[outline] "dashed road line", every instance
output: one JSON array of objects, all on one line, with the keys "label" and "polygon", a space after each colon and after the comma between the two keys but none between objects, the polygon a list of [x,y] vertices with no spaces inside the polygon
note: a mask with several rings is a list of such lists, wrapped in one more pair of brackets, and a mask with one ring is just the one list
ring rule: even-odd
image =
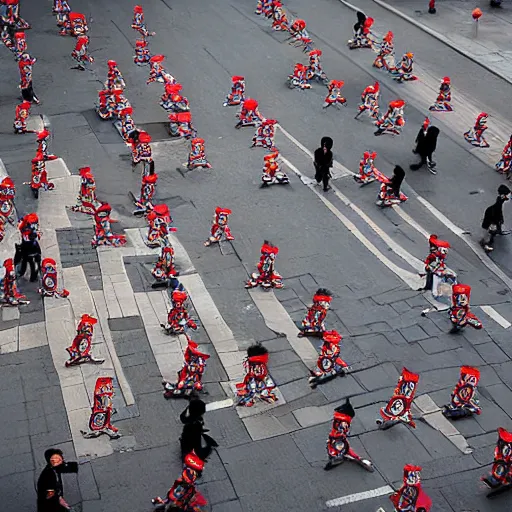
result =
[{"label": "dashed road line", "polygon": [[493,307],[489,306],[480,306],[480,307],[484,312],[485,313],[497,323],[505,329],[509,329],[512,324],[496,311]]},{"label": "dashed road line", "polygon": [[327,501],[325,505],[329,508],[337,507],[365,500],[387,495],[391,494],[395,491],[391,486],[387,485],[382,487],[371,490],[353,494]]}]

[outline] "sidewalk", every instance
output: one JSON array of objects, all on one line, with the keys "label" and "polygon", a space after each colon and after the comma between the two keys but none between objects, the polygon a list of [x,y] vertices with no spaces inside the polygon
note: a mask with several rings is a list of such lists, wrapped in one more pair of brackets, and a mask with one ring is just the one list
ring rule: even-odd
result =
[{"label": "sidewalk", "polygon": [[[478,0],[477,5],[471,0],[437,0],[436,5],[437,13],[433,15],[428,14],[428,0],[373,0],[378,4],[407,20],[501,78],[512,84],[512,6],[508,3],[504,3],[502,8],[491,8],[487,0]],[[476,24],[471,15],[473,9],[477,6],[484,12],[478,23],[478,35],[476,31]]]}]

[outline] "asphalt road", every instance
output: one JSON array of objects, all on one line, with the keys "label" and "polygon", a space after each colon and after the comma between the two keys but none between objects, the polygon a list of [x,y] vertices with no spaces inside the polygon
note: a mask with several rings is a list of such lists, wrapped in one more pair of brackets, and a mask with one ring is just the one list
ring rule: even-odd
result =
[{"label": "asphalt road", "polygon": [[[153,54],[164,53],[169,72],[178,79],[191,103],[194,125],[204,139],[213,170],[184,172],[188,144],[155,142],[154,151],[159,176],[157,198],[169,204],[180,238],[223,316],[242,345],[275,339],[242,286],[257,262],[262,241],[268,238],[281,248],[276,264],[288,287],[304,302],[317,285],[330,287],[336,295],[330,324],[345,335],[345,356],[352,362],[376,361],[380,369],[350,381],[336,381],[322,392],[297,392],[282,409],[281,417],[303,407],[327,405],[349,395],[359,395],[358,422],[354,422],[354,448],[373,459],[379,471],[372,476],[353,466],[325,474],[321,469],[328,423],[296,429],[295,433],[253,442],[235,413],[227,410],[210,414],[208,421],[221,446],[205,473],[205,491],[216,512],[301,511],[322,510],[326,500],[399,482],[405,462],[425,465],[425,486],[439,511],[491,510],[477,481],[492,459],[495,427],[512,427],[508,414],[512,401],[508,333],[494,326],[485,333],[471,333],[454,341],[445,336],[448,321],[420,320],[418,307],[423,303],[383,259],[410,273],[416,272],[414,258],[423,260],[428,247],[424,234],[393,210],[381,211],[374,204],[378,186],[358,187],[349,175],[334,180],[335,187],[374,222],[372,226],[332,191],[325,194],[332,210],[288,168],[292,183],[286,187],[259,188],[264,149],[249,149],[253,129],[234,130],[236,109],[221,107],[233,74],[245,75],[248,95],[257,99],[263,116],[274,119],[310,152],[326,134],[334,139],[335,160],[355,173],[364,150],[378,151],[377,167],[389,175],[396,163],[408,168],[413,142],[426,113],[424,95],[414,93],[415,83],[400,85],[370,67],[375,54],[369,51],[349,51],[345,41],[351,37],[356,14],[337,0],[290,0],[286,5],[288,12],[306,20],[313,39],[323,51],[323,66],[330,78],[345,80],[346,109],[321,111],[326,89],[318,84],[309,91],[288,90],[285,80],[296,62],[305,62],[307,56],[284,42],[285,35],[271,31],[269,21],[255,15],[253,0],[205,2],[198,0],[148,1],[144,6],[147,25],[158,34],[150,42]],[[24,0],[23,13],[35,26],[28,34],[29,48],[38,59],[34,72],[34,88],[44,103],[33,111],[49,116],[53,132],[52,151],[64,159],[72,173],[85,164],[94,168],[99,196],[112,204],[123,228],[145,226],[130,215],[132,208],[127,192],[139,190],[139,175],[130,171],[129,153],[110,123],[101,123],[92,111],[108,59],[116,59],[124,76],[136,123],[160,132],[167,115],[158,105],[162,84],[145,85],[148,69],[136,67],[132,61],[135,32],[130,28],[132,11],[123,1],[83,1],[79,9],[90,17],[91,48],[96,60],[89,72],[70,70],[73,40],[59,37],[48,4]],[[453,246],[448,262],[473,289],[473,305],[492,305],[511,322],[510,290],[447,225],[428,212],[415,196],[422,196],[475,241],[484,208],[493,202],[501,178],[473,152],[449,118],[436,118],[442,132],[436,155],[439,173],[408,172],[404,189],[411,199],[400,208],[424,229],[450,240]],[[163,492],[177,474],[175,416],[182,406],[162,402],[159,388],[147,388],[144,375],[131,376],[141,415],[139,421],[123,420],[121,425],[143,441],[133,453],[120,453],[91,462],[99,497],[85,499],[83,488],[76,498],[86,512],[114,509],[146,510],[149,497]],[[474,456],[464,456],[439,433],[422,423],[414,434],[399,426],[388,433],[375,432],[373,421],[380,402],[387,399],[403,363],[422,373],[423,390],[446,402],[461,364],[476,364],[486,370],[484,420],[469,420],[459,429],[476,449]],[[412,50],[425,77],[433,81],[449,73],[459,92],[484,111],[506,118],[512,87],[369,0],[356,4],[375,19],[378,31],[394,30],[398,55]],[[0,156],[16,183],[18,213],[33,211],[34,203],[22,182],[29,178],[34,138],[10,135],[17,94],[17,67],[5,48],[0,65]],[[407,100],[405,133],[398,137],[375,137],[369,120],[353,120],[362,90],[377,79],[381,82],[382,111],[387,102],[401,96]],[[235,237],[232,252],[224,256],[215,248],[203,248],[215,206],[231,207],[230,227]],[[276,143],[285,158],[305,176],[313,176],[312,160],[295,142],[278,131]],[[339,510],[373,512],[380,506],[392,510],[384,496],[348,505]],[[512,275],[507,238],[498,243],[493,257],[508,275]],[[377,250],[372,254],[331,211],[337,208]],[[410,329],[417,323],[442,346],[434,351],[432,339],[415,338]],[[290,364],[291,383],[302,382],[304,375]],[[507,496],[492,504],[492,511],[508,510]],[[16,474],[5,469],[5,488],[15,486]],[[403,250],[391,249],[387,236]],[[23,504],[30,511],[30,500],[23,497]],[[26,510],[13,504],[5,510]],[[36,357],[47,361],[48,353]],[[71,222],[80,228],[78,217]]]}]

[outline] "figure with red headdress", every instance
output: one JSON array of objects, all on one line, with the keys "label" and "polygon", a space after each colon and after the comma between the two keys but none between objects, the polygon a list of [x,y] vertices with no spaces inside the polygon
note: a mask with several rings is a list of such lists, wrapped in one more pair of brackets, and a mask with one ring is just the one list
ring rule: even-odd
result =
[{"label": "figure with red headdress", "polygon": [[488,117],[488,113],[483,112],[478,115],[475,124],[473,128],[464,133],[465,140],[474,146],[482,148],[486,148],[490,147],[489,143],[488,143],[483,135],[485,131],[488,128],[486,124]]},{"label": "figure with red headdress", "polygon": [[323,343],[321,349],[317,362],[317,366],[314,370],[310,370],[309,384],[314,389],[318,385],[333,379],[339,376],[343,376],[348,372],[349,366],[340,356],[340,349],[339,345],[343,337],[336,331],[332,331],[323,331],[322,336]]},{"label": "figure with red headdress", "polygon": [[14,212],[15,184],[9,176],[5,176],[0,183],[0,242],[4,239],[6,224],[9,223],[15,226]]},{"label": "figure with red headdress", "polygon": [[94,58],[88,52],[88,48],[90,40],[88,36],[84,34],[77,36],[75,47],[71,54],[71,55],[77,62],[77,66],[71,69],[77,69],[81,71],[85,71],[87,64],[94,62]]},{"label": "figure with red headdress", "polygon": [[20,88],[23,100],[33,103],[39,104],[40,102],[38,98],[35,94],[33,90],[33,84],[32,80],[33,76],[33,66],[37,59],[32,57],[26,52],[22,54],[18,64],[20,75]]},{"label": "figure with red headdress", "polygon": [[379,112],[379,105],[380,85],[378,81],[373,84],[365,88],[361,96],[361,102],[358,108],[358,112],[355,117],[356,120],[363,112],[367,111],[370,117],[374,120],[378,120]]},{"label": "figure with red headdress", "polygon": [[134,63],[140,66],[145,65],[149,63],[151,58],[149,47],[149,43],[144,39],[137,39],[135,44],[135,48]]},{"label": "figure with red headdress", "polygon": [[381,184],[376,203],[380,207],[390,207],[396,204],[399,204],[408,200],[408,198],[400,189],[405,176],[405,171],[399,166],[395,166],[391,179],[382,173],[376,174],[377,179]]},{"label": "figure with red headdress", "polygon": [[135,130],[133,131],[129,140],[132,151],[132,171],[135,171],[137,165],[142,162],[144,167],[143,173],[144,175],[151,174],[154,169],[154,162],[152,156],[152,149],[150,144],[152,140],[151,136],[147,132]]},{"label": "figure with red headdress", "polygon": [[276,385],[269,373],[268,368],[269,353],[267,349],[261,345],[257,344],[250,346],[247,350],[247,357],[244,361],[243,365],[246,373],[243,382],[236,384],[236,391],[238,400],[237,405],[240,406],[253,407],[256,397],[263,401],[270,404],[275,403],[278,399],[274,392]]},{"label": "figure with red headdress", "polygon": [[121,89],[114,89],[112,90],[101,90],[98,94],[99,102],[96,107],[96,110],[100,118],[103,120],[117,119],[120,113],[123,109],[131,107],[123,92]]},{"label": "figure with red headdress", "polygon": [[157,282],[155,285],[159,284],[164,285],[171,281],[172,279],[177,277],[180,273],[176,270],[175,263],[175,253],[170,241],[167,236],[167,243],[161,247],[161,252],[155,266],[152,270],[151,273]]},{"label": "figure with red headdress", "polygon": [[227,96],[223,106],[235,106],[240,105],[245,98],[245,78],[242,76],[232,76],[231,80],[232,82],[231,92]]},{"label": "figure with red headdress", "polygon": [[306,29],[306,22],[301,19],[296,19],[289,27],[290,36],[288,40],[292,39],[289,44],[296,46],[303,46],[303,51],[308,52],[312,50],[313,42],[308,33]]},{"label": "figure with red headdress", "polygon": [[392,31],[388,31],[384,37],[379,49],[379,53],[374,61],[373,66],[379,69],[383,69],[387,71],[391,71],[396,68],[394,53],[394,36]]},{"label": "figure with red headdress", "polygon": [[165,55],[154,55],[149,59],[150,67],[149,79],[145,82],[148,84],[155,82],[158,82],[166,84],[169,83],[173,84],[177,81],[167,72],[162,63],[165,59]]},{"label": "figure with red headdress", "polygon": [[53,12],[56,16],[57,26],[61,28],[61,35],[66,35],[66,31],[65,27],[69,24],[69,15],[71,12],[71,8],[66,0],[54,0]]},{"label": "figure with red headdress", "polygon": [[470,300],[471,288],[469,285],[461,284],[457,284],[452,287],[452,304],[449,313],[452,326],[450,333],[456,333],[458,332],[468,325],[476,329],[482,329],[483,326],[479,319],[470,311]]},{"label": "figure with red headdress", "polygon": [[491,491],[487,494],[487,498],[491,498],[508,490],[512,489],[512,433],[499,426],[498,431],[498,438],[494,453],[494,461],[489,475],[480,478]]},{"label": "figure with red headdress", "polygon": [[182,89],[182,85],[178,83],[165,83],[165,91],[161,98],[160,104],[163,109],[167,111],[178,112],[184,112],[190,110],[190,105],[188,99],[180,94],[180,92]]},{"label": "figure with red headdress", "polygon": [[251,98],[246,98],[242,103],[240,111],[237,115],[239,121],[235,127],[238,129],[242,127],[251,126],[255,126],[263,122],[264,118],[261,114],[258,109],[258,102]]},{"label": "figure with red headdress", "polygon": [[279,249],[268,241],[264,241],[261,250],[260,260],[257,266],[258,273],[252,273],[250,278],[245,285],[246,288],[253,288],[259,286],[265,289],[275,288],[279,289],[283,287],[282,277],[275,269],[275,260],[278,253]]},{"label": "figure with red headdress", "polygon": [[451,103],[451,82],[450,77],[447,76],[443,78],[441,83],[439,93],[435,103],[429,107],[429,111],[448,112],[454,111]]},{"label": "figure with red headdress", "polygon": [[133,112],[133,108],[131,106],[126,108],[121,109],[118,113],[118,120],[114,124],[120,133],[123,139],[129,147],[132,144],[130,143],[132,134],[136,129],[135,123],[132,117]]},{"label": "figure with red headdress", "polygon": [[275,151],[264,156],[264,163],[262,177],[262,186],[267,186],[275,184],[289,184],[289,179],[287,175],[281,170],[279,163],[279,153],[276,149]]},{"label": "figure with red headdress", "polygon": [[74,37],[78,37],[82,35],[86,35],[89,30],[86,18],[84,14],[73,12],[69,13],[69,23],[66,27],[68,34]]},{"label": "figure with red headdress", "polygon": [[377,156],[376,152],[365,151],[363,157],[360,161],[359,168],[359,175],[354,175],[354,180],[359,183],[363,186],[371,183],[378,179],[382,179],[382,173],[376,168],[375,163],[375,159]]},{"label": "figure with red headdress", "polygon": [[373,134],[377,136],[385,133],[389,133],[393,135],[399,135],[405,125],[404,111],[405,101],[403,100],[395,100],[389,103],[388,111],[378,120],[376,121],[377,131]]},{"label": "figure with red headdress", "polygon": [[391,398],[386,406],[380,409],[380,418],[376,420],[379,429],[384,430],[390,428],[399,423],[403,423],[413,428],[416,426],[410,410],[416,392],[419,379],[419,375],[409,371],[404,367],[400,376],[396,387]]},{"label": "figure with red headdress", "polygon": [[35,213],[31,213],[26,215],[19,221],[18,226],[22,242],[27,242],[35,240],[39,240],[41,238],[41,234],[38,215]]},{"label": "figure with red headdress", "polygon": [[191,141],[191,146],[188,159],[187,165],[187,169],[191,170],[197,168],[212,168],[211,164],[207,160],[205,152],[205,143],[204,139],[195,137]]},{"label": "figure with red headdress", "polygon": [[67,352],[69,353],[70,359],[64,363],[66,367],[78,365],[84,363],[102,364],[105,360],[103,359],[95,359],[91,353],[93,333],[94,333],[94,326],[98,321],[97,319],[87,314],[83,314],[77,327],[77,333],[70,347],[66,348]]},{"label": "figure with red headdress", "polygon": [[263,14],[267,18],[271,16],[272,10],[272,0],[258,0],[256,9],[254,14],[261,15]]},{"label": "figure with red headdress", "polygon": [[460,370],[460,378],[452,392],[450,404],[444,406],[442,413],[445,417],[453,419],[458,419],[474,415],[481,415],[481,410],[476,394],[476,389],[480,378],[480,374],[479,370],[473,367],[466,366],[462,366]]},{"label": "figure with red headdress", "polygon": [[15,32],[14,37],[14,45],[12,51],[14,52],[16,61],[19,61],[21,58],[23,53],[27,52],[27,45],[25,36],[25,32]]},{"label": "figure with red headdress", "polygon": [[328,93],[324,101],[323,108],[327,108],[333,105],[338,106],[342,105],[346,106],[347,102],[345,98],[342,95],[342,89],[344,85],[344,81],[339,80],[331,80],[328,86]]},{"label": "figure with red headdress", "polygon": [[169,134],[171,137],[194,138],[196,137],[197,132],[192,124],[192,116],[190,111],[183,112],[173,113],[169,114]]},{"label": "figure with red headdress", "polygon": [[108,66],[107,79],[104,84],[104,89],[109,90],[117,89],[118,90],[124,90],[126,85],[122,74],[119,69],[115,60],[108,60],[107,63]]},{"label": "figure with red headdress", "polygon": [[125,245],[127,241],[125,235],[117,235],[112,233],[111,222],[118,222],[111,219],[112,207],[107,203],[101,203],[96,209],[94,215],[94,227],[95,233],[91,243],[93,248],[104,245],[117,247]]},{"label": "figure with red headdress", "polygon": [[183,366],[178,372],[178,379],[176,383],[164,381],[162,383],[164,387],[164,397],[167,399],[181,397],[188,397],[193,394],[203,392],[203,388],[202,377],[206,368],[206,362],[211,356],[198,350],[198,344],[193,341],[187,336],[188,344],[184,354],[184,362]]},{"label": "figure with red headdress", "polygon": [[115,411],[112,400],[114,395],[113,377],[101,377],[97,379],[95,386],[92,410],[89,422],[89,432],[80,431],[84,438],[96,438],[103,434],[108,435],[110,439],[118,439],[121,435],[116,427],[111,424],[111,418]]},{"label": "figure with red headdress", "polygon": [[50,138],[51,134],[49,130],[45,128],[41,131],[37,132],[37,142],[38,146],[37,149],[37,153],[42,153],[44,161],[52,161],[57,159],[58,157],[52,154],[48,154],[48,142]]},{"label": "figure with red headdress", "polygon": [[41,283],[41,287],[38,291],[42,297],[64,298],[68,297],[70,292],[66,289],[58,290],[57,286],[58,282],[56,262],[53,258],[46,258],[42,260],[41,269],[42,274]]},{"label": "figure with red headdress", "polygon": [[266,119],[256,127],[256,132],[253,138],[251,147],[262,147],[267,149],[270,151],[276,151],[277,148],[274,146],[275,128],[277,121],[270,119]]},{"label": "figure with red headdress", "polygon": [[404,466],[403,479],[403,483],[400,489],[392,494],[390,498],[395,508],[396,512],[430,512],[432,504],[430,497],[423,491],[421,484],[420,471],[423,469],[419,466],[408,464]]},{"label": "figure with red headdress", "polygon": [[155,32],[151,32],[147,29],[144,18],[144,14],[142,6],[136,5],[133,10],[133,18],[131,28],[139,32],[144,39],[145,39],[151,36],[155,36],[156,34]]},{"label": "figure with red headdress", "polygon": [[31,182],[24,182],[24,184],[29,185],[31,189],[33,195],[35,199],[38,199],[40,189],[47,191],[54,190],[55,186],[53,182],[48,181],[47,171],[46,170],[44,156],[41,152],[38,152],[35,157],[31,162],[32,165],[31,170]]},{"label": "figure with red headdress", "polygon": [[4,25],[4,30],[12,30],[10,31],[19,30],[27,30],[31,28],[30,24],[22,18],[20,17],[19,10],[19,0],[2,0],[1,5],[2,3],[3,7],[0,11],[0,25]]},{"label": "figure with red headdress", "polygon": [[374,22],[374,19],[370,17],[367,18],[365,14],[359,11],[355,14],[357,14],[358,22],[354,26],[354,38],[348,41],[347,46],[348,44],[349,49],[370,48],[374,48],[375,42],[373,36],[371,32],[371,28]]},{"label": "figure with red headdress", "polygon": [[136,207],[132,215],[143,215],[154,208],[152,202],[156,189],[156,185],[158,178],[158,174],[153,173],[151,174],[143,175],[142,178],[141,190],[139,198],[135,198],[134,202]]},{"label": "figure with red headdress", "polygon": [[273,17],[272,29],[276,31],[289,31],[289,21],[286,14],[282,4],[279,0],[273,0],[272,5],[272,19]]},{"label": "figure with red headdress", "polygon": [[80,187],[76,205],[70,207],[71,211],[85,213],[93,216],[99,204],[96,195],[96,188],[95,179],[90,167],[84,167],[79,169],[80,181]]},{"label": "figure with red headdress", "polygon": [[393,78],[398,82],[401,83],[405,81],[414,81],[418,79],[413,73],[413,64],[414,54],[411,52],[407,52],[409,53],[404,54],[401,61],[397,67],[390,71],[394,74]]},{"label": "figure with red headdress", "polygon": [[16,106],[14,124],[13,122],[14,133],[17,134],[33,133],[33,130],[27,130],[27,123],[30,112],[31,103],[28,101],[23,101],[22,103]]},{"label": "figure with red headdress", "polygon": [[297,63],[294,68],[293,73],[288,76],[287,82],[290,89],[299,88],[303,90],[312,88],[308,81],[307,74],[308,67],[301,63]]},{"label": "figure with red headdress", "polygon": [[496,163],[495,168],[496,166],[496,171],[501,173],[505,175],[507,179],[510,179],[512,168],[512,134],[510,138],[505,146],[502,152],[501,159]]},{"label": "figure with red headdress", "polygon": [[30,303],[25,296],[19,293],[16,282],[16,273],[13,260],[11,257],[3,261],[4,275],[0,280],[0,305],[11,306],[17,306],[21,304],[28,304]]},{"label": "figure with red headdress", "polygon": [[171,226],[173,221],[168,207],[164,204],[157,204],[145,215],[149,225],[148,228],[148,233],[145,242],[148,247],[152,248],[161,247],[162,245],[166,245],[168,233],[177,231],[177,229]]},{"label": "figure with red headdress", "polygon": [[334,410],[332,427],[327,442],[327,452],[329,460],[323,470],[329,470],[341,464],[347,460],[356,462],[369,472],[374,472],[374,468],[372,463],[369,459],[364,459],[354,452],[350,446],[348,438],[350,431],[351,422],[355,416],[355,412],[348,397],[345,403]]},{"label": "figure with red headdress", "polygon": [[204,244],[207,247],[214,243],[220,243],[223,237],[229,241],[236,239],[232,235],[230,229],[228,225],[229,216],[233,212],[227,208],[217,207],[214,214],[212,227],[211,229],[211,233],[208,239]]},{"label": "figure with red headdress", "polygon": [[181,477],[175,481],[172,487],[168,492],[166,498],[156,497],[152,499],[155,511],[163,512],[166,511],[200,512],[207,503],[206,499],[198,492],[195,486],[196,480],[201,477],[205,463],[193,450],[184,457],[184,467]]},{"label": "figure with red headdress", "polygon": [[323,69],[320,59],[322,55],[322,51],[318,49],[315,49],[309,52],[309,65],[307,69],[306,75],[308,80],[314,79],[321,82],[325,85],[329,85],[329,80]]},{"label": "figure with red headdress", "polygon": [[313,297],[313,304],[309,306],[305,317],[302,322],[298,336],[300,337],[307,336],[317,336],[321,337],[326,330],[325,321],[332,299],[332,293],[327,289],[321,288],[316,291]]},{"label": "figure with red headdress", "polygon": [[171,335],[185,334],[188,329],[197,330],[197,323],[189,316],[188,310],[185,304],[188,299],[188,295],[186,291],[174,290],[171,295],[172,306],[168,313],[167,320],[167,324],[161,324],[166,334]]}]

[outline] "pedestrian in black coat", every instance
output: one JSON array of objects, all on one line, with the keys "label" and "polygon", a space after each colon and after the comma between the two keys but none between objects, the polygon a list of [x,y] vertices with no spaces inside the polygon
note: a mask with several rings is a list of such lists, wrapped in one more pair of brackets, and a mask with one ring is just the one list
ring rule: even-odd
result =
[{"label": "pedestrian in black coat", "polygon": [[331,150],[333,146],[333,140],[328,137],[323,137],[321,140],[321,147],[317,149],[314,153],[315,179],[319,185],[322,181],[324,191],[328,191],[331,187],[329,185],[329,180],[331,177],[330,169],[333,165],[333,154]]},{"label": "pedestrian in black coat", "polygon": [[24,276],[29,265],[30,269],[30,282],[36,282],[39,276],[41,265],[41,250],[36,233],[30,233],[30,240],[24,240],[19,244],[15,244],[15,249],[14,264],[16,267],[18,277]]},{"label": "pedestrian in black coat", "polygon": [[487,208],[484,214],[484,218],[482,222],[483,236],[480,242],[485,251],[489,253],[494,250],[494,239],[497,234],[507,234],[502,231],[502,227],[504,223],[503,210],[503,204],[510,199],[511,190],[505,185],[500,185],[498,189],[498,196],[495,203]]},{"label": "pedestrian in black coat", "polygon": [[393,176],[391,177],[389,186],[392,190],[395,197],[400,198],[400,193],[401,185],[405,177],[405,172],[402,167],[396,165],[393,172]]},{"label": "pedestrian in black coat", "polygon": [[436,149],[438,136],[441,130],[434,126],[430,126],[425,133],[422,127],[420,130],[416,140],[417,145],[415,151],[421,158],[420,163],[410,165],[410,170],[419,170],[425,163],[432,174],[438,174],[435,169],[436,163],[432,160],[432,156]]},{"label": "pedestrian in black coat", "polygon": [[63,493],[62,474],[78,472],[78,466],[77,462],[64,462],[63,452],[59,449],[52,448],[45,451],[44,456],[47,464],[40,475],[37,484],[37,512],[68,512],[70,507],[63,498]]}]

